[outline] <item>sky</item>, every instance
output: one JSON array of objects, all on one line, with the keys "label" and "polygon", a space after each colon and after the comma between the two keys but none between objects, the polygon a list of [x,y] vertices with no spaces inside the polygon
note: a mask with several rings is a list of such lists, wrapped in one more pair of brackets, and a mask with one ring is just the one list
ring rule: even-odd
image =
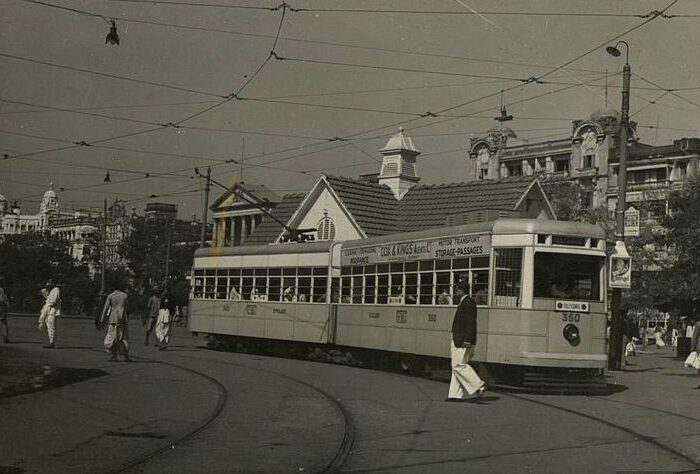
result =
[{"label": "sky", "polygon": [[[226,186],[240,180],[264,185],[281,194],[308,190],[322,173],[352,177],[379,171],[382,145],[402,126],[421,152],[416,166],[423,184],[467,181],[466,165],[468,141],[493,127],[502,102],[515,119],[508,124],[521,139],[533,141],[569,137],[574,121],[604,107],[620,109],[622,57],[607,56],[605,46],[623,38],[629,45],[629,61],[632,69],[631,118],[639,124],[638,137],[644,143],[665,145],[678,138],[700,136],[700,67],[695,49],[700,42],[700,2],[689,0],[588,0],[429,0],[290,0],[285,9],[275,0],[3,0],[0,27],[0,194],[21,205],[23,213],[37,213],[41,197],[51,181],[65,210],[100,210],[103,200],[121,199],[141,213],[147,202],[177,202],[182,219],[202,212],[202,179],[193,171],[211,166],[213,179]],[[104,44],[112,19],[116,22],[120,45]],[[661,17],[645,16],[670,6]],[[214,184],[211,202],[223,191]]]}]

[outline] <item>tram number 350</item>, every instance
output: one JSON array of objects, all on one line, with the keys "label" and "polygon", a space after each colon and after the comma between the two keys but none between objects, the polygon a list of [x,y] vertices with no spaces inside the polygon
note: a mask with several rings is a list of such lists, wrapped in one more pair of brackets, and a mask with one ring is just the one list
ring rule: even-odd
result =
[{"label": "tram number 350", "polygon": [[563,313],[560,319],[564,322],[579,322],[580,320],[580,314],[576,313]]}]

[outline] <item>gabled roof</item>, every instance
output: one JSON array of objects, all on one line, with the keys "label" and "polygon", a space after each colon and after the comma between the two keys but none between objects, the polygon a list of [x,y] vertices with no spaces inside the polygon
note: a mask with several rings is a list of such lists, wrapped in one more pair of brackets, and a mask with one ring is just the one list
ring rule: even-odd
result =
[{"label": "gabled roof", "polygon": [[[258,184],[239,182],[232,185],[210,205],[210,209],[214,210],[221,206],[229,197],[237,191],[249,197],[254,201],[258,201],[262,206],[266,201],[273,204],[280,202],[281,198],[271,190],[262,184]],[[237,203],[246,206],[252,206],[244,200],[237,200]]]},{"label": "gabled roof", "polygon": [[[283,227],[269,216],[264,216],[263,221],[246,240],[244,245],[262,245],[274,242],[277,237],[282,233]],[[269,213],[281,222],[287,223],[299,206],[306,195],[306,193],[285,194],[276,206]]]},{"label": "gabled roof", "polygon": [[393,232],[411,232],[436,227],[446,226],[446,216],[464,214],[479,210],[497,210],[512,211],[516,210],[526,192],[534,185],[539,186],[534,176],[525,176],[447,184],[415,186],[404,196],[399,205],[398,224]]},{"label": "gabled roof", "polygon": [[397,212],[399,204],[389,186],[344,177],[326,176],[326,179],[363,231],[369,236],[385,235],[396,232],[397,218]]},{"label": "gabled roof", "polygon": [[[403,232],[412,232],[446,226],[448,216],[464,215],[477,211],[515,211],[531,189],[536,186],[541,192],[541,186],[535,176],[514,177],[439,185],[413,186],[401,200],[397,201],[388,186],[345,177],[325,176],[325,180],[367,237],[381,236]],[[267,244],[275,241],[283,231],[282,226],[267,216],[247,240],[245,245]],[[307,195],[303,194],[285,195],[279,204],[272,210],[272,214],[286,224],[299,209]],[[551,206],[542,191],[544,204],[551,210]]]}]

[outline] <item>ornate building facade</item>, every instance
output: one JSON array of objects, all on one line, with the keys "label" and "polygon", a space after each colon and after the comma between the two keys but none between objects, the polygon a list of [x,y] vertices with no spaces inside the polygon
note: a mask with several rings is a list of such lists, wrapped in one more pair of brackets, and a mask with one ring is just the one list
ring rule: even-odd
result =
[{"label": "ornate building facade", "polygon": [[[485,136],[471,138],[468,144],[467,174],[470,180],[495,179],[504,177],[536,175],[545,180],[561,180],[578,183],[583,191],[583,208],[606,207],[611,213],[616,205],[618,193],[619,149],[618,127],[620,116],[617,111],[604,109],[593,113],[586,119],[572,121],[572,134],[558,139],[526,142],[518,139],[516,133],[508,127],[500,127],[490,130]],[[683,138],[675,140],[670,145],[656,146],[640,143],[636,133],[636,122],[631,122],[627,168],[627,189],[626,198],[628,206],[645,209],[640,219],[657,220],[666,210],[666,202],[670,191],[680,187],[688,176],[697,175],[700,165],[700,138]]]}]

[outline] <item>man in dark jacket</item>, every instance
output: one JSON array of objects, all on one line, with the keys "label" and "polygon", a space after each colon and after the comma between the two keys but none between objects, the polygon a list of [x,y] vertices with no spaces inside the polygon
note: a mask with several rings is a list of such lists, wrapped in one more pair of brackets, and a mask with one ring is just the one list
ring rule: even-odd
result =
[{"label": "man in dark jacket", "polygon": [[447,401],[461,401],[468,395],[476,394],[478,398],[482,396],[485,390],[485,384],[469,364],[469,360],[472,358],[477,340],[477,309],[475,300],[469,296],[469,283],[463,280],[455,286],[455,298],[459,301],[452,326],[451,357],[452,367],[452,376]]}]

